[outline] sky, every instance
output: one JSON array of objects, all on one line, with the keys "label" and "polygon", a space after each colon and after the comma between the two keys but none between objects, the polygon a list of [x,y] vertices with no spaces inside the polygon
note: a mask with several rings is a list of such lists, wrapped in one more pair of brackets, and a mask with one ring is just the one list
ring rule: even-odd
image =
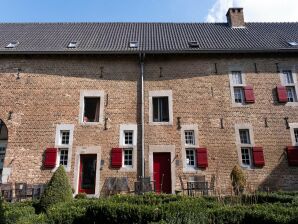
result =
[{"label": "sky", "polygon": [[271,22],[298,21],[298,15],[297,11],[298,5],[298,0],[0,0],[1,9],[0,22],[226,22],[225,15],[229,7],[235,6],[238,7],[244,7],[245,21],[250,22],[260,22],[258,21]]}]

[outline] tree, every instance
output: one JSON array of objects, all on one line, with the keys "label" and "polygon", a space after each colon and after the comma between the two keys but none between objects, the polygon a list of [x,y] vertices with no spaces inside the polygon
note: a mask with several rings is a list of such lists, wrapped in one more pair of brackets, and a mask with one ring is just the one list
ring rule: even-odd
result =
[{"label": "tree", "polygon": [[235,165],[234,168],[233,168],[230,176],[232,183],[233,188],[235,195],[239,195],[239,194],[243,193],[245,187],[246,181],[245,176],[242,170],[239,165]]}]

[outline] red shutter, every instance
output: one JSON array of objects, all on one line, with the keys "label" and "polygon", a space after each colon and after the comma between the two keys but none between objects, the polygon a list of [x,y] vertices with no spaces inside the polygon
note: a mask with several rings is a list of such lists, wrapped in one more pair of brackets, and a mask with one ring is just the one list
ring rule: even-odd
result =
[{"label": "red shutter", "polygon": [[257,167],[263,167],[265,164],[263,149],[262,147],[253,147],[253,158],[254,166]]},{"label": "red shutter", "polygon": [[249,85],[244,87],[245,102],[248,103],[253,103],[255,102],[255,98],[253,90],[253,86]]},{"label": "red shutter", "polygon": [[208,166],[208,158],[207,149],[205,148],[197,148],[196,151],[196,157],[197,167],[202,168],[207,168]]},{"label": "red shutter", "polygon": [[122,167],[122,148],[113,148],[111,152],[111,167],[114,168],[118,168],[118,169]]},{"label": "red shutter", "polygon": [[286,88],[287,87],[283,86],[280,85],[276,87],[278,100],[280,103],[286,103],[288,101]]},{"label": "red shutter", "polygon": [[55,168],[56,164],[57,154],[57,148],[47,148],[45,152],[44,167],[44,168],[51,169]]},{"label": "red shutter", "polygon": [[288,146],[287,149],[288,164],[291,166],[298,166],[298,147],[292,146]]}]

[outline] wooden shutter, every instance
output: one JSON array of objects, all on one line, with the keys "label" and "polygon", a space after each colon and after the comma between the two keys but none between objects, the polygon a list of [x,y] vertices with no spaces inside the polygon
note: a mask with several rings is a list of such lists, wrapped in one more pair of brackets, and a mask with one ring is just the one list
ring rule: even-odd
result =
[{"label": "wooden shutter", "polygon": [[288,101],[286,88],[287,87],[283,86],[280,85],[276,87],[278,100],[280,103],[286,103]]},{"label": "wooden shutter", "polygon": [[47,148],[45,152],[44,167],[44,168],[51,169],[55,168],[56,164],[57,154],[57,148]]},{"label": "wooden shutter", "polygon": [[298,147],[292,146],[288,146],[287,148],[287,152],[288,162],[289,166],[298,166]]},{"label": "wooden shutter", "polygon": [[253,90],[253,86],[251,85],[247,85],[249,86],[245,86],[244,88],[245,102],[248,103],[253,103],[255,102],[255,98]]},{"label": "wooden shutter", "polygon": [[257,167],[263,167],[265,164],[263,149],[262,147],[253,147],[253,158],[254,166]]},{"label": "wooden shutter", "polygon": [[112,168],[116,168],[118,169],[122,167],[122,148],[113,148],[111,152],[111,166]]},{"label": "wooden shutter", "polygon": [[196,157],[197,167],[202,168],[207,168],[208,166],[208,158],[207,149],[205,148],[197,148],[196,151]]}]

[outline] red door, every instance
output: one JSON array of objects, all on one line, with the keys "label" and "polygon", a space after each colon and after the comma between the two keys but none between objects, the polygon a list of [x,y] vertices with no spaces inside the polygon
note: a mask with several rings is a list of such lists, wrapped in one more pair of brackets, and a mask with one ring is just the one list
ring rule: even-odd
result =
[{"label": "red door", "polygon": [[172,193],[171,184],[171,157],[170,153],[154,153],[153,156],[153,166],[154,178],[156,186],[156,192],[159,193],[166,193],[170,194]]},{"label": "red door", "polygon": [[79,183],[78,190],[80,193],[93,194],[95,193],[96,172],[96,155],[90,155],[86,154],[88,155],[80,155],[80,166]]}]

